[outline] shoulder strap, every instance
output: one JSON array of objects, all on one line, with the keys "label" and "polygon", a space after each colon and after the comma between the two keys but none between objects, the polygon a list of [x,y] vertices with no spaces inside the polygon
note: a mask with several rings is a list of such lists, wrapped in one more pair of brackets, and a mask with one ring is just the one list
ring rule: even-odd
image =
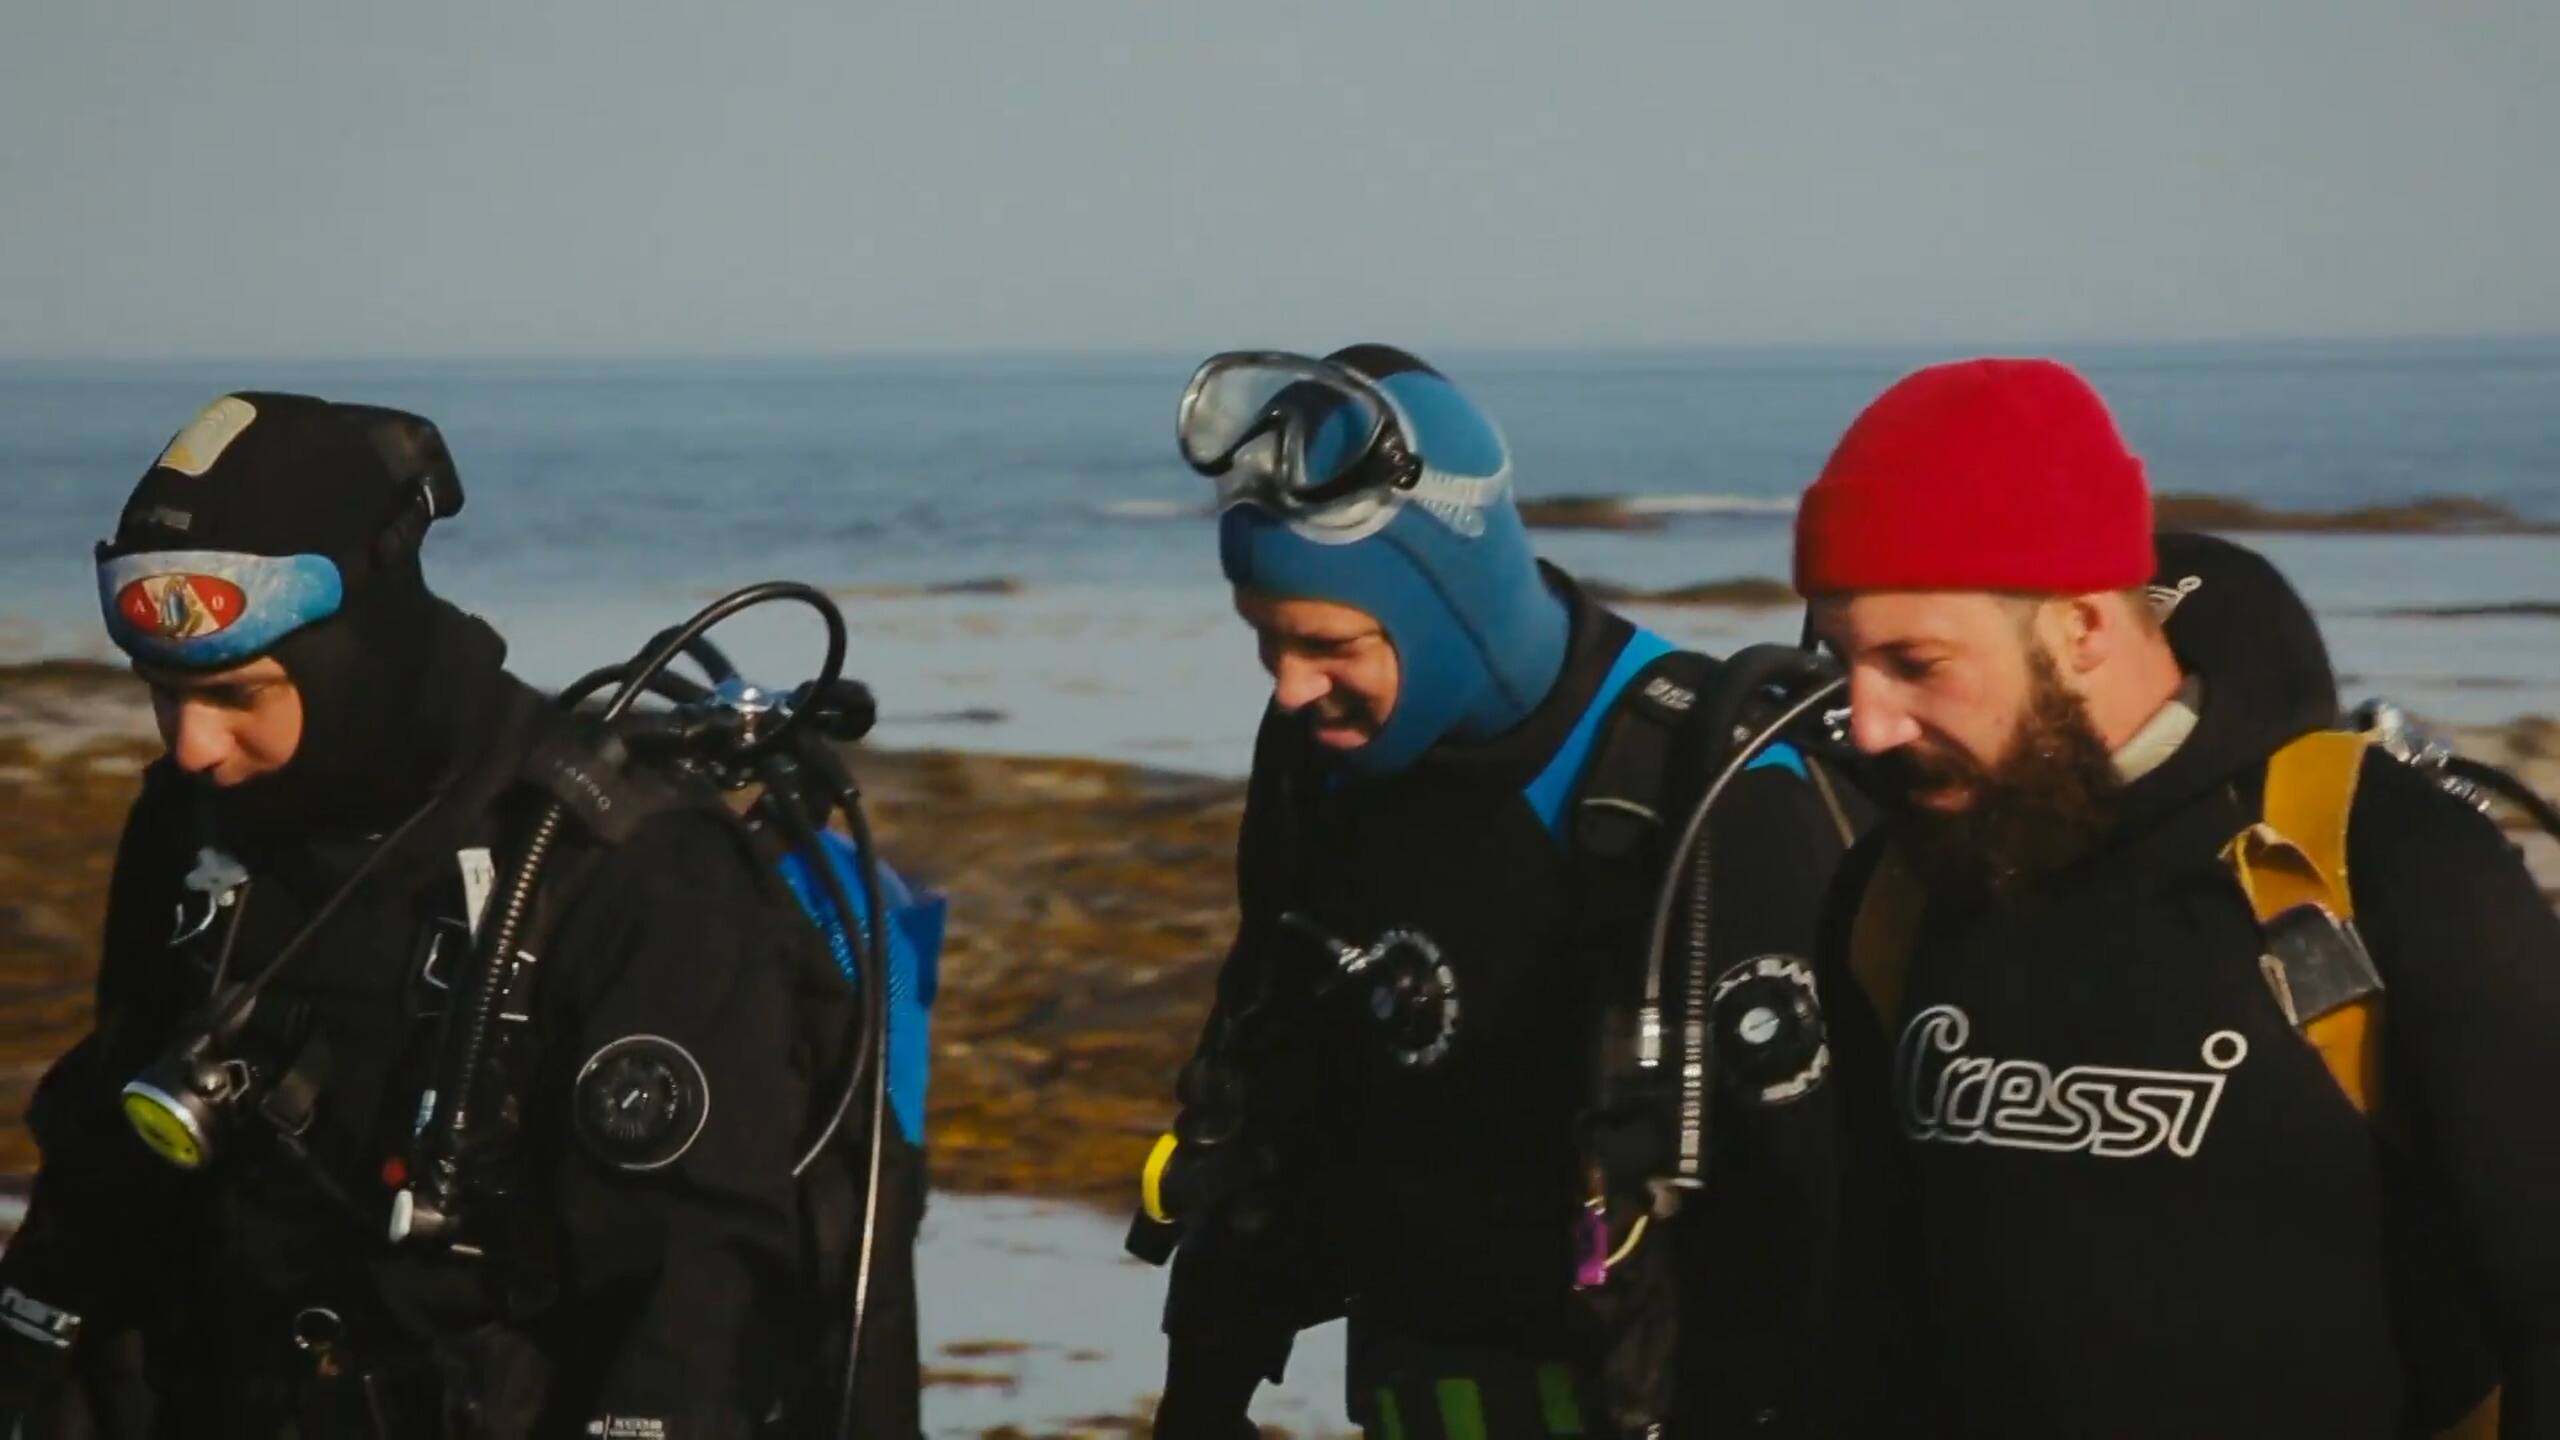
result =
[{"label": "shoulder strap", "polygon": [[[1595,975],[1604,1010],[1631,1007],[1641,995],[1643,967],[1642,952],[1662,875],[1662,852],[1682,818],[1672,791],[1683,763],[1683,737],[1695,727],[1700,696],[1713,679],[1715,662],[1639,630],[1628,645],[1610,692],[1595,698],[1571,773],[1555,798],[1559,808],[1550,822],[1565,846],[1565,874],[1572,900],[1575,947]],[[1604,1034],[1623,1028],[1604,1022]]]},{"label": "shoulder strap", "polygon": [[[1524,797],[1551,832],[1578,844],[1584,809],[1597,788],[1616,797],[1611,803],[1634,805],[1639,811],[1650,811],[1670,749],[1670,739],[1697,695],[1694,672],[1705,660],[1675,649],[1667,639],[1639,627],[1631,632],[1579,719],[1539,775],[1523,790]],[[1565,815],[1568,798],[1577,800],[1571,819]]]},{"label": "shoulder strap", "polygon": [[1898,851],[1888,848],[1871,871],[1852,922],[1849,962],[1852,976],[1870,1004],[1889,1045],[1898,1031],[1906,977],[1913,943],[1926,901],[1926,894]]},{"label": "shoulder strap", "polygon": [[565,806],[591,836],[609,845],[622,843],[650,814],[684,803],[673,787],[631,765],[618,743],[569,725],[552,728],[527,754],[521,777]]},{"label": "shoulder strap", "polygon": [[[2262,927],[2267,948],[2260,965],[2280,1004],[2360,1113],[2370,1116],[2382,1093],[2381,1042],[2385,985],[2357,930],[2347,857],[2350,820],[2369,737],[2354,732],[2315,732],[2290,743],[2269,760],[2259,821],[2235,836],[2222,853]],[[2474,1409],[2437,1435],[2437,1440],[2490,1440],[2499,1432],[2501,1391],[2493,1387]]]},{"label": "shoulder strap", "polygon": [[2320,1055],[2343,1092],[2361,1113],[2370,1113],[2380,1093],[2379,1038],[2383,992],[2381,978],[2354,925],[2354,904],[2348,869],[2348,826],[2367,745],[2364,736],[2345,732],[2314,732],[2290,743],[2268,761],[2260,819],[2230,840],[2221,854],[2260,923],[2265,947],[2260,968],[2286,1015]]},{"label": "shoulder strap", "polygon": [[2367,745],[2363,735],[2327,730],[2305,735],[2283,747],[2268,761],[2259,820],[2233,839],[2223,854],[2262,920],[2301,904],[2323,904],[2343,919],[2353,919],[2353,897],[2348,881],[2347,828]]}]

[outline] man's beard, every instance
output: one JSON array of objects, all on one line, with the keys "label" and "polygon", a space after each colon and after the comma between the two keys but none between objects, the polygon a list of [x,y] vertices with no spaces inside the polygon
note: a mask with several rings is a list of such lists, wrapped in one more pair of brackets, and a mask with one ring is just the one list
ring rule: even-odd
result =
[{"label": "man's beard", "polygon": [[[1877,768],[1899,819],[1902,859],[1936,898],[1977,901],[1997,897],[2034,878],[2060,869],[2087,853],[2112,825],[2123,782],[2081,699],[2065,686],[2047,654],[2031,645],[2029,705],[2007,754],[1989,768],[1953,751],[1923,754],[1906,747],[1878,757]],[[1910,803],[1915,792],[1959,787],[1971,790],[1974,802],[1962,811],[1941,811]]]}]

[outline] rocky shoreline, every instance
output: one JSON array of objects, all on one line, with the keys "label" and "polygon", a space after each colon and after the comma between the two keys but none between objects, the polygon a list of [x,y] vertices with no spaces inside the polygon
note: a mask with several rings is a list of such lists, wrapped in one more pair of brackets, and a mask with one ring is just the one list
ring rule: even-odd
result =
[{"label": "rocky shoreline", "polygon": [[[2529,535],[2554,533],[2560,526],[2528,517],[2500,501],[2460,494],[2418,496],[2401,502],[2328,509],[2283,509],[2229,496],[2201,492],[2164,491],[2154,495],[2155,521],[2161,528],[2244,533],[2404,535]],[[1533,530],[1647,532],[1667,529],[1698,517],[1728,518],[1733,515],[1786,516],[1793,510],[1791,498],[1638,495],[1600,491],[1522,495],[1517,502],[1523,519]],[[1213,507],[1149,503],[1115,512],[1141,521],[1198,520],[1215,513]],[[966,581],[973,588],[1004,582]]]},{"label": "rocky shoreline", "polygon": [[[863,748],[853,755],[885,853],[900,869],[951,897],[929,1114],[934,1184],[948,1191],[1068,1197],[1121,1206],[1149,1142],[1171,1114],[1171,1078],[1194,1040],[1233,921],[1232,848],[1242,809],[1242,783],[1096,761]],[[24,1175],[36,1158],[19,1120],[34,1079],[86,1024],[96,933],[118,828],[142,766],[158,751],[142,689],[122,670],[81,661],[0,668],[0,812],[12,820],[0,849],[0,1175]],[[2529,720],[2458,732],[2463,751],[2515,770],[2545,794],[2560,794],[2560,721]],[[2530,849],[2546,891],[2560,892],[2560,848],[2536,837]]]},{"label": "rocky shoreline", "polygon": [[[2325,510],[2285,510],[2227,496],[2195,492],[2162,492],[2154,496],[2155,522],[2164,529],[2246,533],[2405,535],[2511,535],[2552,533],[2556,526],[2531,520],[2501,502],[2468,495],[2423,496],[2402,502]],[[1524,496],[1519,503],[1523,517],[1532,528],[1562,530],[1650,531],[1669,528],[1682,518],[1683,509],[1655,497],[1600,493]],[[1783,503],[1769,513],[1786,513]]]},{"label": "rocky shoreline", "polygon": [[[1243,785],[1095,761],[861,749],[853,756],[885,854],[902,870],[950,896],[953,918],[944,959],[929,1116],[935,1184],[942,1189],[1126,1201],[1147,1146],[1171,1114],[1171,1076],[1190,1051],[1233,920],[1232,855]],[[11,819],[0,845],[0,1177],[26,1174],[36,1158],[20,1119],[35,1080],[86,1026],[98,928],[117,835],[143,766],[159,752],[143,690],[124,670],[88,661],[0,667],[0,812]]]}]

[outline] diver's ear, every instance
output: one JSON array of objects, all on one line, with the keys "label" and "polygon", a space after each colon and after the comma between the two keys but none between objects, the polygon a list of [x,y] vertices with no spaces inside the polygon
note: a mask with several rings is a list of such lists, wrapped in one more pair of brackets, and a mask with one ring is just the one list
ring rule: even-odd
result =
[{"label": "diver's ear", "polygon": [[2123,595],[2112,590],[2060,598],[2047,603],[2042,631],[2058,665],[2067,673],[2081,676],[2098,669],[2136,638],[2139,618],[2126,611]]}]

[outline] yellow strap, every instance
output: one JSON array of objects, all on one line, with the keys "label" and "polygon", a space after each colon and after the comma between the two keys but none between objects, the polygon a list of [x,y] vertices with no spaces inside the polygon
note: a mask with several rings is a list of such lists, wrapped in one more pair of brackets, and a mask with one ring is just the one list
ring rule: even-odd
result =
[{"label": "yellow strap", "polygon": [[[2348,870],[2348,828],[2367,744],[2361,734],[2315,731],[2281,748],[2268,762],[2260,821],[2231,839],[2222,854],[2262,926],[2303,904],[2320,905],[2345,923],[2355,916]],[[2301,1030],[2359,1113],[2370,1113],[2380,1089],[2379,995],[2317,1018]]]},{"label": "yellow strap", "polygon": [[1649,1226],[1650,1213],[1638,1215],[1619,1248],[1604,1260],[1604,1268],[1613,1269],[1620,1265],[1639,1245]]},{"label": "yellow strap", "polygon": [[1158,1138],[1143,1167],[1141,1179],[1141,1196],[1143,1209],[1149,1219],[1159,1224],[1169,1223],[1171,1218],[1164,1209],[1161,1188],[1163,1175],[1179,1145],[1178,1136],[1169,1130]]},{"label": "yellow strap", "polygon": [[1889,1045],[1897,1034],[1909,961],[1926,896],[1917,879],[1895,850],[1888,849],[1871,873],[1852,924],[1849,959],[1852,975],[1875,1013]]},{"label": "yellow strap", "polygon": [[2501,1389],[2493,1388],[2482,1402],[2469,1414],[2448,1429],[2439,1433],[2439,1440],[2498,1440],[2500,1425],[2500,1407]]},{"label": "yellow strap", "polygon": [[[2235,837],[2223,853],[2262,925],[2303,902],[2324,905],[2342,921],[2353,921],[2355,911],[2348,867],[2348,829],[2367,744],[2362,734],[2322,732],[2302,737],[2278,752],[2269,762],[2261,821]],[[2361,1113],[2369,1114],[2381,1091],[2381,996],[2377,995],[2319,1018],[2301,1029],[2345,1094]],[[2472,1412],[2439,1435],[2439,1440],[2494,1440],[2499,1431],[2500,1391],[2494,1388]]]},{"label": "yellow strap", "polygon": [[2353,903],[2348,866],[2348,827],[2368,742],[2360,734],[2329,731],[2303,736],[2277,752],[2269,762],[2260,819],[2289,841],[2312,863],[2327,887],[2332,909],[2342,919],[2353,919]]}]

